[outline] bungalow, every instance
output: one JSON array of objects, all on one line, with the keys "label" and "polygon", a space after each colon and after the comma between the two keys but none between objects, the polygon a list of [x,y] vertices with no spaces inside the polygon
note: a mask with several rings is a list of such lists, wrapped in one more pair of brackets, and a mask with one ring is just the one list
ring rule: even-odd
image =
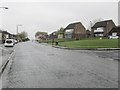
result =
[{"label": "bungalow", "polygon": [[5,41],[5,39],[10,38],[15,39],[16,35],[10,34],[9,32],[0,30],[0,44],[4,43]]},{"label": "bungalow", "polygon": [[83,26],[81,22],[77,22],[75,23],[69,24],[64,30],[64,31],[65,38],[69,38],[73,39],[71,38],[76,39],[80,39],[81,37],[85,37],[86,35],[86,30],[84,26]]},{"label": "bungalow", "polygon": [[107,20],[105,21],[101,21],[94,24],[92,28],[91,26],[91,31],[92,37],[98,37],[96,36],[101,37],[108,37],[109,36],[109,32],[113,29],[112,28],[116,27],[115,23],[111,20]]}]

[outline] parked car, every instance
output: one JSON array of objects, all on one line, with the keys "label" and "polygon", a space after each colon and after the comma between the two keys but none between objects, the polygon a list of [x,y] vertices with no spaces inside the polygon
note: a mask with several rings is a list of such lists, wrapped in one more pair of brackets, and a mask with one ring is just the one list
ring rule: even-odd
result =
[{"label": "parked car", "polygon": [[109,39],[118,39],[120,37],[118,36],[109,36]]},{"label": "parked car", "polygon": [[5,47],[9,46],[7,47],[13,47],[15,44],[13,39],[6,39],[4,45]]}]

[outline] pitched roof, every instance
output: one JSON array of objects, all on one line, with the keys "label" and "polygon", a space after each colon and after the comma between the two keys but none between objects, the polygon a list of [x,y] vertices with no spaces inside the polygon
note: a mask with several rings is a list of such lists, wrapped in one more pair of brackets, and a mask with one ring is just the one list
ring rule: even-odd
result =
[{"label": "pitched roof", "polygon": [[92,28],[103,27],[105,27],[107,24],[107,22],[114,22],[111,20],[108,20],[104,21],[96,22]]},{"label": "pitched roof", "polygon": [[69,29],[74,29],[74,28],[77,24],[81,24],[82,26],[82,23],[80,22],[75,22],[77,23],[72,23],[67,26],[64,30]]},{"label": "pitched roof", "polygon": [[119,26],[112,28],[112,29],[109,33],[115,32],[119,32],[120,34],[120,26]]},{"label": "pitched roof", "polygon": [[2,33],[6,34],[10,34],[10,33],[6,31],[2,31]]}]

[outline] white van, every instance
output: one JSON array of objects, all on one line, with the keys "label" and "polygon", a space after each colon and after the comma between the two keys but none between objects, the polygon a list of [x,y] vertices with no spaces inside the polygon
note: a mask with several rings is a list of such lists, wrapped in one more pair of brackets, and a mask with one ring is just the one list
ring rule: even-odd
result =
[{"label": "white van", "polygon": [[4,45],[6,48],[7,46],[10,47],[8,46],[13,47],[14,45],[14,40],[12,39],[6,39]]}]

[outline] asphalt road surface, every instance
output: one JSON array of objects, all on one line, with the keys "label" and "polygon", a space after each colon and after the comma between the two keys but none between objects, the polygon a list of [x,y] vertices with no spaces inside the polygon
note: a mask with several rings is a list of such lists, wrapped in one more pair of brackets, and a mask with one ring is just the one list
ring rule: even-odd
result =
[{"label": "asphalt road surface", "polygon": [[[50,45],[45,45],[39,44],[35,42],[29,42],[18,43],[13,49],[15,50],[15,54],[14,59],[8,74],[7,76],[7,80],[2,82],[4,82],[3,87],[6,88],[117,88],[118,86],[118,68],[117,51],[111,52],[112,51],[108,51],[102,52],[104,51],[99,51],[79,50],[68,50],[56,48],[54,48]],[[114,56],[111,58],[112,54]],[[108,52],[106,56],[106,52]]]}]

